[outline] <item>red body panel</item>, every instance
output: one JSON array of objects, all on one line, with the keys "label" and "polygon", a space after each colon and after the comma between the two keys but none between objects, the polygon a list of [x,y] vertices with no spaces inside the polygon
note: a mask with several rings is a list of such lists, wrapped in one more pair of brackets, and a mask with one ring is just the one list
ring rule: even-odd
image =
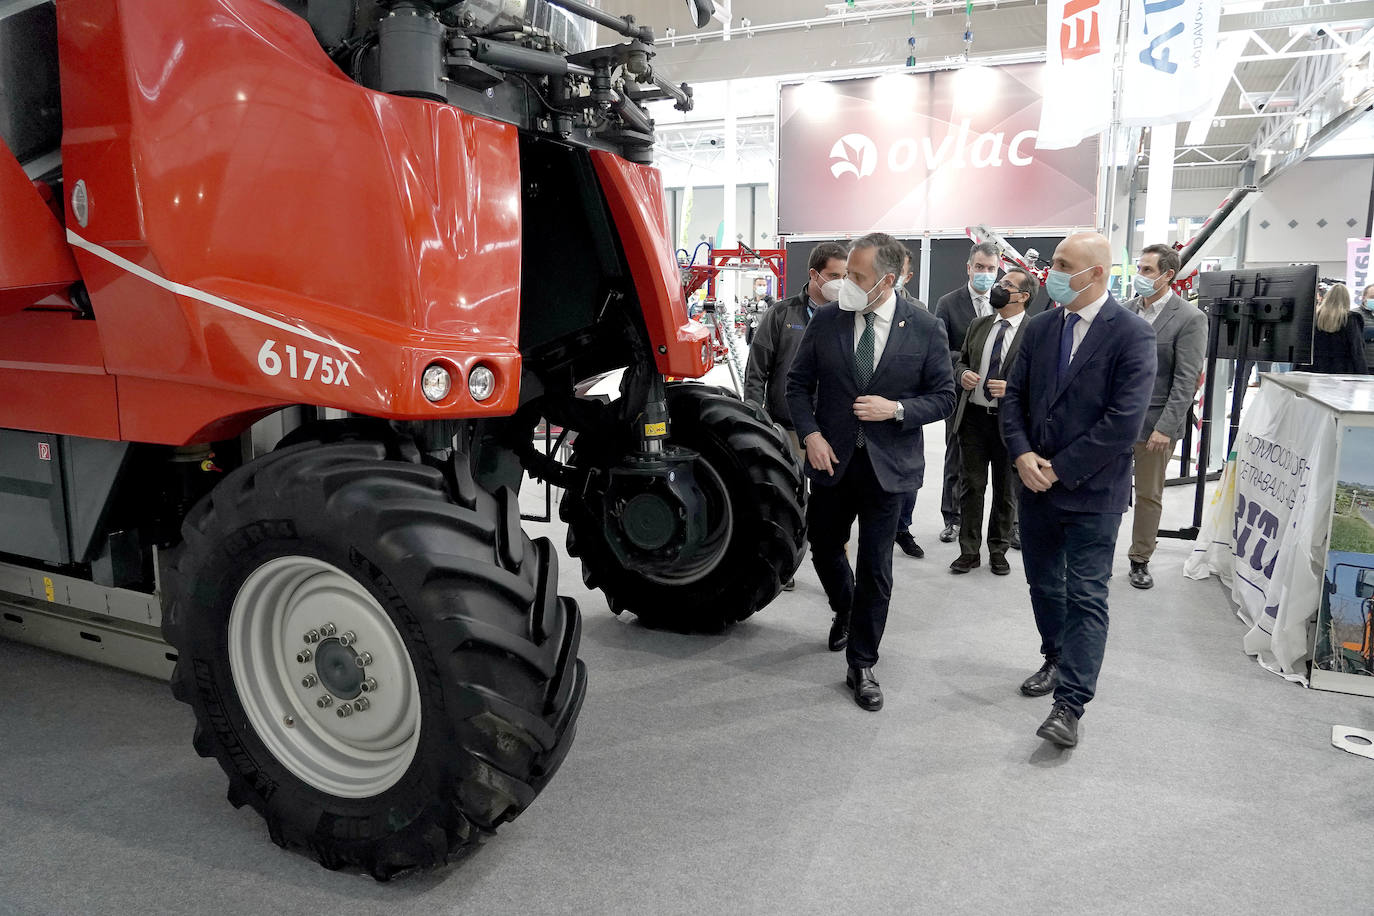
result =
[{"label": "red body panel", "polygon": [[32,429],[51,433],[111,439],[120,439],[115,379],[105,373],[96,321],[74,319],[72,311],[24,311],[0,316],[0,417],[0,427]]},{"label": "red body panel", "polygon": [[66,245],[60,225],[7,146],[0,139],[0,316],[26,308],[49,295],[66,289],[79,279],[76,266]]},{"label": "red body panel", "polygon": [[[519,402],[520,188],[516,129],[448,106],[372,92],[348,80],[324,55],[303,19],[266,0],[63,0],[58,9],[64,116],[64,175],[68,189],[83,179],[89,195],[89,222],[79,226],[68,204],[67,227],[96,313],[105,367],[118,377],[123,438],[171,443],[192,441],[232,412],[305,402],[402,420],[511,414]],[[419,392],[420,374],[435,359],[459,372],[448,400],[432,405]],[[480,405],[467,396],[466,373],[480,361],[497,373],[497,393]],[[9,425],[50,429],[37,418]]]},{"label": "red body panel", "polygon": [[710,335],[704,326],[688,319],[687,312],[658,170],[631,162],[604,151],[592,150],[592,159],[628,260],[643,311],[658,370],[665,375],[697,378],[711,368],[713,358],[708,341]]}]

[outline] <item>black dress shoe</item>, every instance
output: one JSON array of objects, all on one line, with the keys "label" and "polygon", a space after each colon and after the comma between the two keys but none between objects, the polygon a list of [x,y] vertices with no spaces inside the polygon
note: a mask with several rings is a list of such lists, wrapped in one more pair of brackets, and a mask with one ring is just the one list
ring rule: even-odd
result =
[{"label": "black dress shoe", "polygon": [[1009,545],[1012,549],[1021,550],[1021,539],[1019,533],[1019,525],[1014,525],[1009,536]]},{"label": "black dress shoe", "polygon": [[915,542],[914,538],[909,531],[899,531],[895,538],[895,542],[902,550],[906,555],[915,558],[923,558],[925,554],[924,550]]},{"label": "black dress shoe", "polygon": [[990,554],[990,568],[991,572],[997,575],[1004,576],[1010,574],[1010,566],[1004,554]]},{"label": "black dress shoe", "polygon": [[1141,589],[1149,589],[1153,587],[1153,579],[1149,571],[1148,562],[1139,562],[1132,560],[1130,571],[1128,578],[1131,585],[1136,588]]},{"label": "black dress shoe", "polygon": [[828,646],[831,651],[840,651],[846,647],[849,633],[849,618],[836,614],[833,619],[828,638]]},{"label": "black dress shoe", "polygon": [[1059,669],[1056,661],[1047,659],[1040,669],[1025,680],[1020,687],[1021,694],[1031,697],[1037,697],[1044,696],[1052,692],[1058,685],[1060,681]]},{"label": "black dress shoe", "polygon": [[790,592],[795,590],[796,585],[794,578],[791,578],[782,585],[782,591]]},{"label": "black dress shoe", "polygon": [[962,554],[951,563],[949,568],[952,573],[959,574],[965,574],[981,565],[980,556],[977,554]]},{"label": "black dress shoe", "polygon": [[950,543],[954,541],[957,536],[958,523],[947,524],[939,536],[939,540],[944,543]]},{"label": "black dress shoe", "polygon": [[1056,702],[1053,707],[1051,713],[1037,731],[1037,736],[1053,743],[1062,748],[1073,748],[1078,742],[1078,732],[1079,718],[1066,704]]},{"label": "black dress shoe", "polygon": [[873,675],[871,668],[859,668],[849,667],[846,678],[846,685],[853,690],[855,703],[862,708],[869,711],[879,711],[883,705],[883,696],[879,684]]}]

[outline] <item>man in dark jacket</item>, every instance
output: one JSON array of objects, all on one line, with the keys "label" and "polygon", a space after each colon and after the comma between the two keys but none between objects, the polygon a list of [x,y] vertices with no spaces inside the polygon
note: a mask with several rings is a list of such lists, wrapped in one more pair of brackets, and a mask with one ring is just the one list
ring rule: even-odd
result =
[{"label": "man in dark jacket", "polygon": [[1107,289],[1113,260],[1109,241],[1097,233],[1077,233],[1059,243],[1046,282],[1047,293],[1063,307],[1040,313],[1026,322],[1017,359],[1012,364],[998,414],[1004,441],[1020,478],[1020,522],[1023,534],[1023,562],[1045,664],[1020,686],[1027,697],[1054,693],[1054,707],[1036,734],[1062,747],[1076,746],[1083,707],[1093,698],[1108,635],[1108,588],[1117,533],[1131,494],[1132,450],[1145,420],[1157,367],[1154,329],[1142,318],[1119,305]]},{"label": "man in dark jacket", "polygon": [[[944,323],[950,351],[951,371],[957,366],[960,353],[970,325],[974,318],[994,313],[987,295],[996,281],[1001,259],[997,246],[991,242],[982,242],[972,246],[967,263],[968,282],[941,297],[936,304],[934,315]],[[941,508],[945,526],[940,536],[942,542],[949,543],[955,540],[960,520],[961,491],[959,482],[961,466],[959,443],[951,425],[947,424]]]},{"label": "man in dark jacket", "polygon": [[[807,451],[807,474],[813,488],[806,514],[813,561],[834,615],[828,643],[833,652],[847,647],[847,682],[859,707],[874,712],[883,706],[883,695],[872,671],[886,623],[892,586],[892,550],[902,495],[920,487],[924,468],[922,426],[951,414],[956,398],[943,328],[930,314],[898,300],[893,290],[901,271],[904,248],[892,237],[874,232],[855,241],[849,254],[846,277],[837,302],[818,309],[801,342],[787,380],[788,401],[796,428]],[[844,547],[856,518],[859,524],[857,568],[851,566]]]},{"label": "man in dark jacket", "polygon": [[773,305],[761,317],[750,346],[744,386],[744,398],[765,407],[772,419],[789,431],[795,450],[804,458],[804,451],[797,441],[786,397],[786,378],[810,317],[817,307],[838,298],[838,288],[844,276],[847,250],[836,242],[825,242],[813,247],[808,258],[808,282],[800,292]]}]

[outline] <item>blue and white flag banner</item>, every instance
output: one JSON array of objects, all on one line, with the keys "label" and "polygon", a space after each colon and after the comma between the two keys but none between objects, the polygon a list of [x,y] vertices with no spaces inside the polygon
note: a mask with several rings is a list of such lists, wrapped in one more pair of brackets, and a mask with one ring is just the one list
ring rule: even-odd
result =
[{"label": "blue and white flag banner", "polygon": [[1122,67],[1121,123],[1130,126],[1155,126],[1189,120],[1208,106],[1212,95],[1212,68],[1216,59],[1218,23],[1221,10],[1221,0],[1128,0],[1129,11]]}]

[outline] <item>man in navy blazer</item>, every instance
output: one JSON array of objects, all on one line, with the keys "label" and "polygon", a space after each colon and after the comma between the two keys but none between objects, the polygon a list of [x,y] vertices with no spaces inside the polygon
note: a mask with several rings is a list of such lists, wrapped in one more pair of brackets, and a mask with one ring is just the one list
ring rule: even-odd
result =
[{"label": "man in navy blazer", "polygon": [[[872,711],[882,708],[883,695],[872,673],[886,621],[892,584],[892,552],[902,497],[921,486],[924,468],[922,425],[947,417],[954,408],[955,392],[943,325],[926,311],[917,309],[894,294],[905,251],[900,241],[876,232],[852,244],[840,300],[818,307],[803,336],[788,376],[787,398],[795,429],[807,452],[807,473],[813,486],[806,516],[813,561],[834,615],[828,646],[834,651],[847,647],[847,682],[859,707]],[[844,549],[856,517],[859,522],[857,569],[852,569]]]},{"label": "man in navy blazer", "polygon": [[1093,698],[1105,648],[1108,626],[1108,586],[1118,528],[1131,499],[1132,453],[1147,412],[1156,369],[1154,330],[1148,322],[1118,304],[1106,289],[1112,268],[1109,240],[1093,232],[1069,236],[1057,247],[1046,283],[1047,293],[1063,307],[1044,312],[1026,322],[1019,359],[1013,364],[999,413],[1003,436],[1023,486],[1019,494],[1024,566],[1045,664],[1021,685],[1022,694],[1035,697],[1054,692],[1054,707],[1036,734],[1062,747],[1075,747],[1084,706]]}]

